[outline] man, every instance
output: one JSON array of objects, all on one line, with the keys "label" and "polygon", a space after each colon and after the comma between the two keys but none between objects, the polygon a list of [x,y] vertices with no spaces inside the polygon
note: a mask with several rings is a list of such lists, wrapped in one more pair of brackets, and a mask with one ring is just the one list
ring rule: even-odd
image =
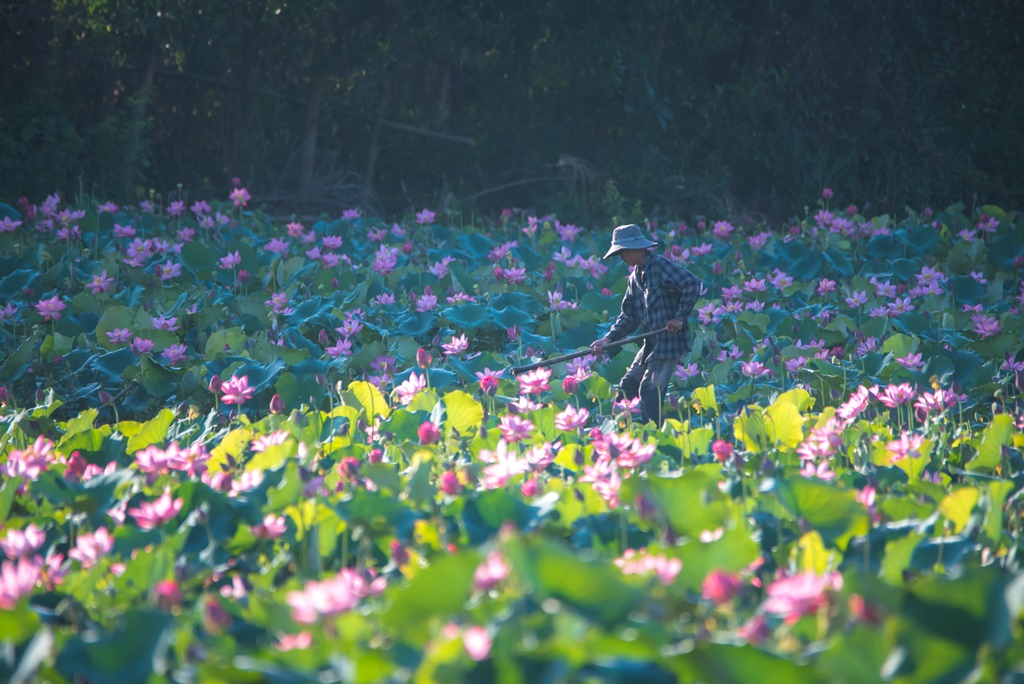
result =
[{"label": "man", "polygon": [[616,254],[632,269],[619,315],[606,335],[591,344],[594,353],[601,353],[606,344],[625,338],[642,325],[646,332],[664,328],[668,331],[647,339],[619,383],[619,388],[628,400],[639,397],[642,422],[653,421],[660,426],[664,395],[672,375],[680,361],[692,348],[687,320],[698,298],[701,286],[700,280],[680,265],[648,250],[658,244],[647,239],[637,224],[618,226],[613,232],[611,249],[602,257],[606,259]]}]

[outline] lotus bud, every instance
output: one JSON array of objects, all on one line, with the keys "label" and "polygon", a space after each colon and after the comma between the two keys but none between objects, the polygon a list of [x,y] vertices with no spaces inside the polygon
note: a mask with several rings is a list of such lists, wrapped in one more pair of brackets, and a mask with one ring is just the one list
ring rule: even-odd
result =
[{"label": "lotus bud", "polygon": [[858,213],[858,207],[854,204],[852,204],[847,207],[846,211],[847,215],[852,217]]},{"label": "lotus bud", "polygon": [[342,478],[347,481],[352,481],[358,476],[361,465],[361,461],[359,459],[352,457],[343,457],[337,466],[337,471]]},{"label": "lotus bud", "polygon": [[434,423],[428,420],[422,423],[418,430],[418,434],[421,444],[428,445],[435,443],[439,439],[440,435],[438,428]]},{"label": "lotus bud", "polygon": [[181,589],[177,581],[170,579],[166,579],[158,582],[155,588],[155,592],[157,597],[157,602],[161,609],[168,611],[174,610],[180,606],[183,596]]},{"label": "lotus bud", "polygon": [[208,388],[210,392],[216,394],[220,392],[223,382],[219,375],[215,375],[211,377]]},{"label": "lotus bud", "polygon": [[35,395],[36,402],[41,405],[45,399],[46,395],[42,388],[37,388]]},{"label": "lotus bud", "polygon": [[406,242],[402,245],[401,249],[404,254],[407,255],[411,254],[415,248],[411,242]]},{"label": "lotus bud", "polygon": [[451,471],[446,471],[441,474],[439,481],[439,487],[441,491],[450,496],[454,496],[458,494],[462,491],[462,483],[460,482],[456,473]]},{"label": "lotus bud", "polygon": [[539,486],[539,482],[536,476],[533,476],[522,484],[520,489],[523,496],[529,498],[536,496]]},{"label": "lotus bud", "polygon": [[637,515],[643,520],[648,521],[653,520],[657,512],[657,510],[653,503],[643,495],[637,495],[634,504]]},{"label": "lotus bud", "polygon": [[1014,259],[1014,267],[1018,269],[1024,268],[1024,255],[1017,255]]},{"label": "lotus bud", "polygon": [[327,384],[327,378],[325,374],[321,373],[315,373],[315,379],[318,385],[322,387]]},{"label": "lotus bud", "polygon": [[5,406],[11,402],[12,397],[11,392],[8,386],[0,386],[0,405]]},{"label": "lotus bud", "polygon": [[323,346],[329,345],[329,338],[325,330],[321,329],[318,334],[318,342]]},{"label": "lotus bud", "polygon": [[369,463],[374,464],[378,464],[382,462],[384,454],[383,450],[375,447],[370,452],[368,458]]},{"label": "lotus bud", "polygon": [[577,390],[579,383],[578,379],[575,375],[571,375],[564,378],[562,382],[562,387],[564,391],[568,394],[572,394]]},{"label": "lotus bud", "polygon": [[278,394],[275,393],[270,401],[269,408],[270,413],[275,415],[282,414],[285,410],[285,406],[283,401]]},{"label": "lotus bud", "polygon": [[211,634],[216,635],[221,633],[232,625],[232,616],[223,607],[217,597],[211,596],[205,600],[202,615],[202,620],[204,628]]},{"label": "lotus bud", "polygon": [[716,261],[713,265],[712,271],[716,275],[721,275],[724,269],[720,262]]},{"label": "lotus bud", "polygon": [[249,278],[249,274],[247,270],[243,269],[238,271],[237,278],[238,283],[244,283],[248,282]]},{"label": "lotus bud", "polygon": [[834,195],[833,190],[827,187],[822,190],[822,195],[823,199],[828,200],[832,199]]},{"label": "lotus bud", "polygon": [[719,439],[712,444],[712,450],[717,460],[722,463],[726,463],[733,455],[733,445],[729,442]]},{"label": "lotus bud", "polygon": [[417,350],[416,358],[417,364],[420,368],[425,369],[431,365],[432,361],[432,355],[425,349],[421,347]]},{"label": "lotus bud", "polygon": [[338,277],[332,277],[331,281],[333,289],[337,289],[339,286],[339,282],[337,278]]},{"label": "lotus bud", "polygon": [[399,540],[395,539],[390,542],[390,554],[392,559],[396,566],[403,566],[409,562],[409,555],[403,544]]}]

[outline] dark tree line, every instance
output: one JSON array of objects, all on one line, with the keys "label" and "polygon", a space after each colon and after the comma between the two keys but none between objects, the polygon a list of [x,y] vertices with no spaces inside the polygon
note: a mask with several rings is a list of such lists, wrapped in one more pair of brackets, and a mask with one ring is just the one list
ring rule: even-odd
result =
[{"label": "dark tree line", "polygon": [[725,214],[782,217],[830,185],[848,202],[872,201],[888,210],[961,200],[1019,205],[1024,194],[1020,169],[1024,149],[1023,4],[1015,0],[723,0],[711,3],[694,0],[526,0],[520,1],[396,0],[25,0],[0,5],[0,201],[59,191],[133,202],[153,189],[168,196],[180,185],[193,196],[225,196],[232,177],[240,177],[258,200],[286,212],[309,214],[358,206],[388,215],[427,205],[476,211],[515,206],[554,210],[574,220],[601,220],[614,212],[659,215]]}]

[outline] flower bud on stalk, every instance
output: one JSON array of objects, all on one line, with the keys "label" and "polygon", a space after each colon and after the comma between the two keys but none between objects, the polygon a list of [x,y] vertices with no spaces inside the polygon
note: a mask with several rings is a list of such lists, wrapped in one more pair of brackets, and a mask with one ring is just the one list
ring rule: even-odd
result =
[{"label": "flower bud on stalk", "polygon": [[724,464],[733,456],[733,445],[729,442],[719,439],[712,444],[712,450],[717,460]]},{"label": "flower bud on stalk", "polygon": [[417,350],[416,357],[417,365],[422,369],[426,369],[432,364],[432,355],[425,349],[421,347]]},{"label": "flower bud on stalk", "polygon": [[440,478],[439,486],[442,492],[450,496],[458,495],[462,490],[462,485],[456,473],[452,471],[445,471]]}]

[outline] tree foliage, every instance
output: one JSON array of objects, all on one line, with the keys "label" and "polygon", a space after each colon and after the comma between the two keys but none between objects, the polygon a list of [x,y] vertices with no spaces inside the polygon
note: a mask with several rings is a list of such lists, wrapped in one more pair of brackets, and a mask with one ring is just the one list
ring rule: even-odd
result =
[{"label": "tree foliage", "polygon": [[1014,113],[1024,105],[1024,86],[1016,74],[1021,57],[1020,5],[1012,0],[903,0],[889,3],[849,2],[645,0],[635,3],[532,0],[517,3],[381,0],[186,2],[182,0],[29,0],[6,11],[0,86],[0,197],[41,196],[56,189],[129,199],[181,184],[195,192],[223,189],[237,175],[265,202],[303,213],[358,205],[393,214],[442,198],[449,209],[545,205],[577,219],[598,219],[607,182],[650,215],[708,213],[776,215],[826,185],[853,201],[875,200],[884,209],[959,199],[1016,204],[1021,198],[1016,172],[1024,141]]}]

